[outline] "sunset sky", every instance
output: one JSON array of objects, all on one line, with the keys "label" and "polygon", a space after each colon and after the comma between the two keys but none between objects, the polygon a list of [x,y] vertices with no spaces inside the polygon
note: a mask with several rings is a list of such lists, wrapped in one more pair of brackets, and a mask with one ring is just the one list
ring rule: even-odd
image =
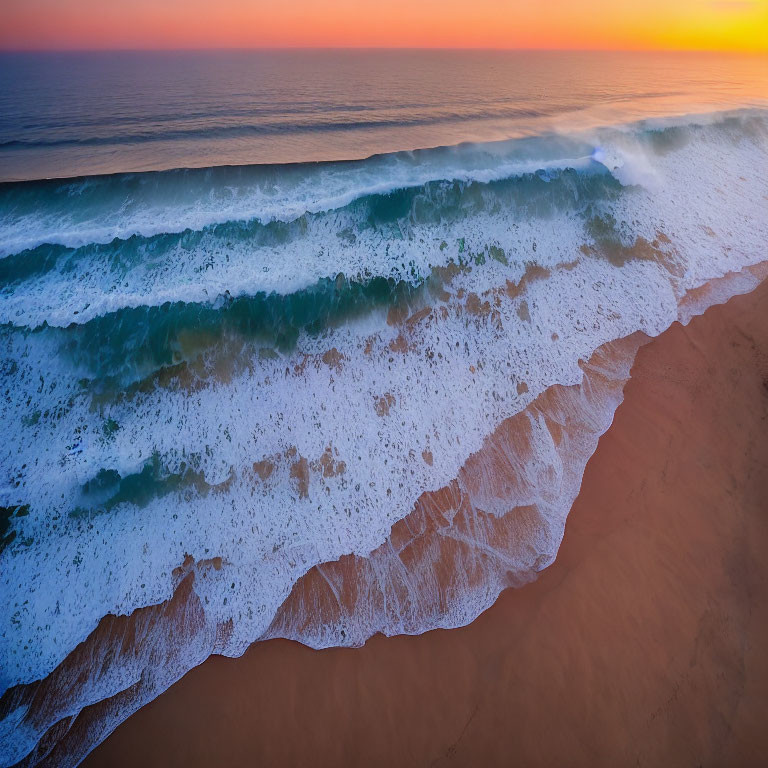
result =
[{"label": "sunset sky", "polygon": [[215,48],[248,47],[454,47],[626,49],[709,49],[739,51],[768,51],[768,0],[215,0],[3,0],[0,49]]}]

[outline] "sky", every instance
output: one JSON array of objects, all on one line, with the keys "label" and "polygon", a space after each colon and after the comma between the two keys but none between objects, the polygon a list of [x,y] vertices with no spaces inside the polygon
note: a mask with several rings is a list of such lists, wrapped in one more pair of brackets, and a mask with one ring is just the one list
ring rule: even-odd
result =
[{"label": "sky", "polygon": [[0,49],[134,49],[297,47],[402,47],[689,50],[768,51],[768,0],[1,0]]}]

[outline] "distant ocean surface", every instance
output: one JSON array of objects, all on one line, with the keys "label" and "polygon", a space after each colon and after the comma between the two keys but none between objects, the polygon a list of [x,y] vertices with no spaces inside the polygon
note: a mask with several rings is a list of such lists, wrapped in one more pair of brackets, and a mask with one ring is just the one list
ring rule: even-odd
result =
[{"label": "distant ocean surface", "polygon": [[362,158],[376,154],[478,141],[483,142],[605,123],[765,103],[768,98],[768,59],[764,56],[695,54],[466,51],[350,51],[39,53],[0,54],[0,181],[226,165],[266,164]]},{"label": "distant ocean surface", "polygon": [[0,523],[0,765],[75,765],[127,717],[213,653],[238,656],[256,641],[285,636],[316,648],[361,645],[373,634],[412,634],[469,624],[509,586],[521,586],[554,561],[587,462],[613,419],[641,341],[755,286],[768,275],[768,68],[766,58],[688,54],[295,51],[260,53],[3,54],[0,61]]}]

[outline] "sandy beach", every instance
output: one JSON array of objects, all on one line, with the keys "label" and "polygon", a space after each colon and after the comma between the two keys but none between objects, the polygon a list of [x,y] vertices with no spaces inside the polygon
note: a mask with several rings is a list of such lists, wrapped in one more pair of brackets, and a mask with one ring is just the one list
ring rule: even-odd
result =
[{"label": "sandy beach", "polygon": [[120,726],[85,762],[86,766],[331,765],[403,766],[454,765],[756,766],[763,764],[768,746],[768,566],[764,557],[768,536],[768,282],[755,291],[709,310],[684,328],[678,324],[640,350],[614,422],[590,461],[556,561],[534,583],[504,592],[494,606],[466,628],[411,637],[373,637],[363,648],[314,651],[293,642],[277,640],[256,644],[240,659],[211,658]]}]

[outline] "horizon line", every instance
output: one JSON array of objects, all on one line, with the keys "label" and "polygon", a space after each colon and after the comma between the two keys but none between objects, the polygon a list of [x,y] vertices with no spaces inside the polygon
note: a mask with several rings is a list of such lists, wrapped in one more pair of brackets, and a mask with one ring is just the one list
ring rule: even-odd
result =
[{"label": "horizon line", "polygon": [[240,52],[329,51],[339,52],[350,51],[444,51],[456,52],[471,51],[485,52],[556,53],[715,53],[745,55],[768,55],[768,47],[764,50],[727,48],[670,48],[574,47],[538,47],[460,46],[334,46],[278,45],[280,46],[220,46],[212,47],[190,46],[168,47],[153,46],[139,47],[90,48],[86,47],[38,48],[34,47],[18,48],[0,48],[0,54],[15,53],[124,53]]}]

